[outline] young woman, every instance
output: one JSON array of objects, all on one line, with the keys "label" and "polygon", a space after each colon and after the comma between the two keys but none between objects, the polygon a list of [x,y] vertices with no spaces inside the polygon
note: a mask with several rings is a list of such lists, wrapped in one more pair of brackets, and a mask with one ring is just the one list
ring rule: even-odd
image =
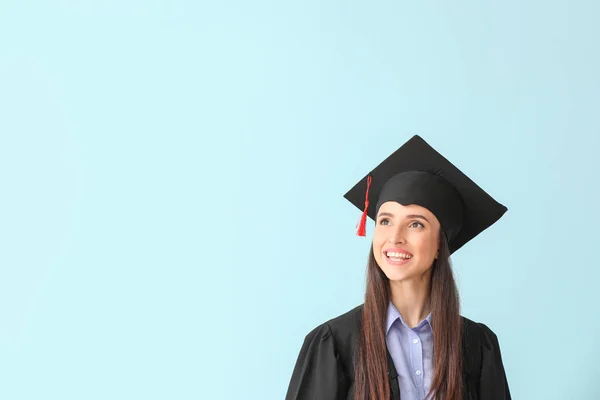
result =
[{"label": "young woman", "polygon": [[507,210],[418,136],[414,136],[351,189],[344,197],[363,210],[358,235],[364,236],[367,215],[376,222],[369,254],[365,303],[317,327],[306,336],[293,372],[285,400],[421,400],[426,399],[449,400],[511,400],[497,337],[485,324],[475,322],[460,315],[458,293],[451,268],[450,255],[499,219]]}]

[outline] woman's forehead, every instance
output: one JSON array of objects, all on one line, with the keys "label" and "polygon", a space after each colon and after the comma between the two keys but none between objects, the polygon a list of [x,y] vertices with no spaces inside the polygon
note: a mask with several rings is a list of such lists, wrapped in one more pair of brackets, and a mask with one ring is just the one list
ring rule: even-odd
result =
[{"label": "woman's forehead", "polygon": [[428,210],[428,209],[422,206],[415,204],[403,205],[397,202],[393,201],[383,202],[378,211],[379,215],[383,212],[391,213],[395,215],[401,216],[411,214],[421,214],[427,217],[435,215]]}]

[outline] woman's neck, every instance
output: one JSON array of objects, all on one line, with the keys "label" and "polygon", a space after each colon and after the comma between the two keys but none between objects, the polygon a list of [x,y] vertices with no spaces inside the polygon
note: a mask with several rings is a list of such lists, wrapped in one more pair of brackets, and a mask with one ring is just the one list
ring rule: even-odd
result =
[{"label": "woman's neck", "polygon": [[430,282],[400,281],[390,281],[390,299],[392,303],[400,313],[406,324],[412,328],[416,326],[428,316],[431,311],[430,296]]}]

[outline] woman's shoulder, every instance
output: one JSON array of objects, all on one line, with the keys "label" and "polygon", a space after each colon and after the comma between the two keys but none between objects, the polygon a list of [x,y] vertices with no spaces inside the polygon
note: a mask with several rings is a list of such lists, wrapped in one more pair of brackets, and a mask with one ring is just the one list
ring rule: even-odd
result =
[{"label": "woman's shoulder", "polygon": [[483,359],[487,359],[487,363],[491,363],[501,362],[500,350],[500,346],[498,338],[494,331],[486,324],[461,316],[463,323],[463,348],[468,355],[469,365],[466,369],[478,374],[481,369]]},{"label": "woman's shoulder", "polygon": [[482,339],[486,342],[497,342],[497,337],[493,330],[486,324],[482,322],[475,321],[466,317],[461,315],[463,330],[464,334],[469,338],[473,338]]},{"label": "woman's shoulder", "polygon": [[480,398],[493,399],[510,399],[511,397],[506,375],[503,364],[502,355],[498,338],[494,331],[486,324],[482,322],[477,322],[462,316],[463,322],[463,342],[465,353],[466,364],[464,368],[467,374],[472,376],[480,389]]},{"label": "woman's shoulder", "polygon": [[355,307],[350,310],[343,313],[323,323],[323,325],[327,325],[331,329],[333,333],[338,333],[342,332],[355,331],[360,329],[362,318],[363,304]]},{"label": "woman's shoulder", "polygon": [[343,313],[324,321],[312,329],[309,335],[313,335],[318,333],[327,334],[337,334],[354,331],[358,331],[360,328],[362,317],[363,303]]},{"label": "woman's shoulder", "polygon": [[307,334],[298,356],[290,382],[286,399],[301,399],[314,398],[325,399],[346,397],[353,378],[353,371],[355,347],[359,331],[362,312],[362,306],[358,306],[318,325]]},{"label": "woman's shoulder", "polygon": [[351,353],[354,346],[359,336],[362,318],[363,303],[341,314],[327,320],[318,325],[309,332],[306,337],[306,341],[317,341],[322,344],[330,342],[340,353]]}]

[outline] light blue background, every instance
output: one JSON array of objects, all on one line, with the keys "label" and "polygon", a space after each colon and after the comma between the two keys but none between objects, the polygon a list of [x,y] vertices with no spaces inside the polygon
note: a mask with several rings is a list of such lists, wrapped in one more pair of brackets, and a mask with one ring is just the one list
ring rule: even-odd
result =
[{"label": "light blue background", "polygon": [[498,335],[514,399],[600,399],[598,385],[600,274],[598,267],[600,108],[599,3],[591,1],[417,2],[395,1],[212,2],[182,1],[2,1],[0,6],[0,317],[0,398],[8,400],[153,399],[282,399],[304,335],[316,325],[361,304],[369,239],[354,237],[360,213],[341,197],[355,182],[414,134],[419,134],[510,209],[504,218],[453,257],[462,299],[462,314],[490,326]]}]

